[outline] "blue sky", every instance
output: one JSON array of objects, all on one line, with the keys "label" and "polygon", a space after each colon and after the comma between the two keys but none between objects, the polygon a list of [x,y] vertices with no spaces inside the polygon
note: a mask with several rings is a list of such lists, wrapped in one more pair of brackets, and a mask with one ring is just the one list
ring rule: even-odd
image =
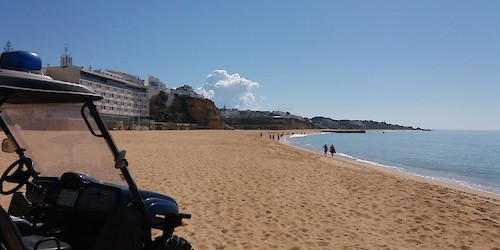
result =
[{"label": "blue sky", "polygon": [[220,108],[224,105],[256,110],[280,110],[307,117],[322,116],[338,119],[363,119],[433,129],[477,129],[500,130],[500,1],[444,1],[426,0],[410,1],[260,0],[224,0],[80,1],[1,1],[0,8],[2,19],[0,38],[2,46],[10,39],[14,49],[34,51],[40,55],[44,64],[57,65],[66,43],[76,66],[118,70],[145,78],[149,75],[159,77],[169,88],[187,84],[205,93],[212,93],[212,98]]}]

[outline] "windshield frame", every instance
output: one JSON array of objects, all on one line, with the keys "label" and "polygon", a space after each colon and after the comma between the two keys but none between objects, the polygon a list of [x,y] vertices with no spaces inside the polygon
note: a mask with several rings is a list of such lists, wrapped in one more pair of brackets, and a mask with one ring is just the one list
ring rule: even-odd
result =
[{"label": "windshield frame", "polygon": [[13,144],[19,157],[29,157],[35,162],[36,170],[43,176],[53,176],[58,177],[67,172],[82,172],[103,182],[120,185],[126,185],[123,175],[115,169],[117,156],[110,147],[114,142],[105,137],[102,129],[99,125],[100,117],[91,111],[89,103],[44,103],[42,104],[5,104],[0,107],[1,124],[4,131]]}]

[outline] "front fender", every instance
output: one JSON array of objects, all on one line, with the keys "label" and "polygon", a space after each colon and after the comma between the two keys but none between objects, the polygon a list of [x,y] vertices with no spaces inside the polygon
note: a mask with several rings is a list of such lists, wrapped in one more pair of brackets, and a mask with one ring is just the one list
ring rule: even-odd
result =
[{"label": "front fender", "polygon": [[144,200],[144,204],[148,211],[151,220],[152,222],[157,215],[168,215],[166,214],[178,215],[179,211],[178,205],[176,201],[171,197],[156,193],[147,191],[141,191],[141,195]]},{"label": "front fender", "polygon": [[162,215],[171,214],[176,215],[180,212],[178,212],[178,206],[176,202],[174,201],[167,200],[159,198],[154,197],[152,198],[147,198],[144,202],[145,205],[148,211],[149,215],[152,220],[157,216],[155,215]]}]

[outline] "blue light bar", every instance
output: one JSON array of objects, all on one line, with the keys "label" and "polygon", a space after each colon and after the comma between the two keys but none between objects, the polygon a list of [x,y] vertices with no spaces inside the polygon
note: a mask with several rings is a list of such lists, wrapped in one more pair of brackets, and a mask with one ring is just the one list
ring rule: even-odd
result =
[{"label": "blue light bar", "polygon": [[3,52],[0,57],[0,68],[5,69],[28,72],[31,71],[41,71],[41,61],[40,57],[36,54],[32,52],[24,51],[14,51],[12,52]]}]

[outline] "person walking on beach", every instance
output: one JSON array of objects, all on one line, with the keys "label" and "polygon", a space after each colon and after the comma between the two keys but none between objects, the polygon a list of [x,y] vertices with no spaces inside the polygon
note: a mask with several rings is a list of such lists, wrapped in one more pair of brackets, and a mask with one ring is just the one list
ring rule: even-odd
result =
[{"label": "person walking on beach", "polygon": [[326,143],[323,147],[324,151],[324,156],[327,156],[328,148],[327,144]]},{"label": "person walking on beach", "polygon": [[330,152],[332,156],[333,157],[336,152],[334,145],[332,144],[330,147]]}]

